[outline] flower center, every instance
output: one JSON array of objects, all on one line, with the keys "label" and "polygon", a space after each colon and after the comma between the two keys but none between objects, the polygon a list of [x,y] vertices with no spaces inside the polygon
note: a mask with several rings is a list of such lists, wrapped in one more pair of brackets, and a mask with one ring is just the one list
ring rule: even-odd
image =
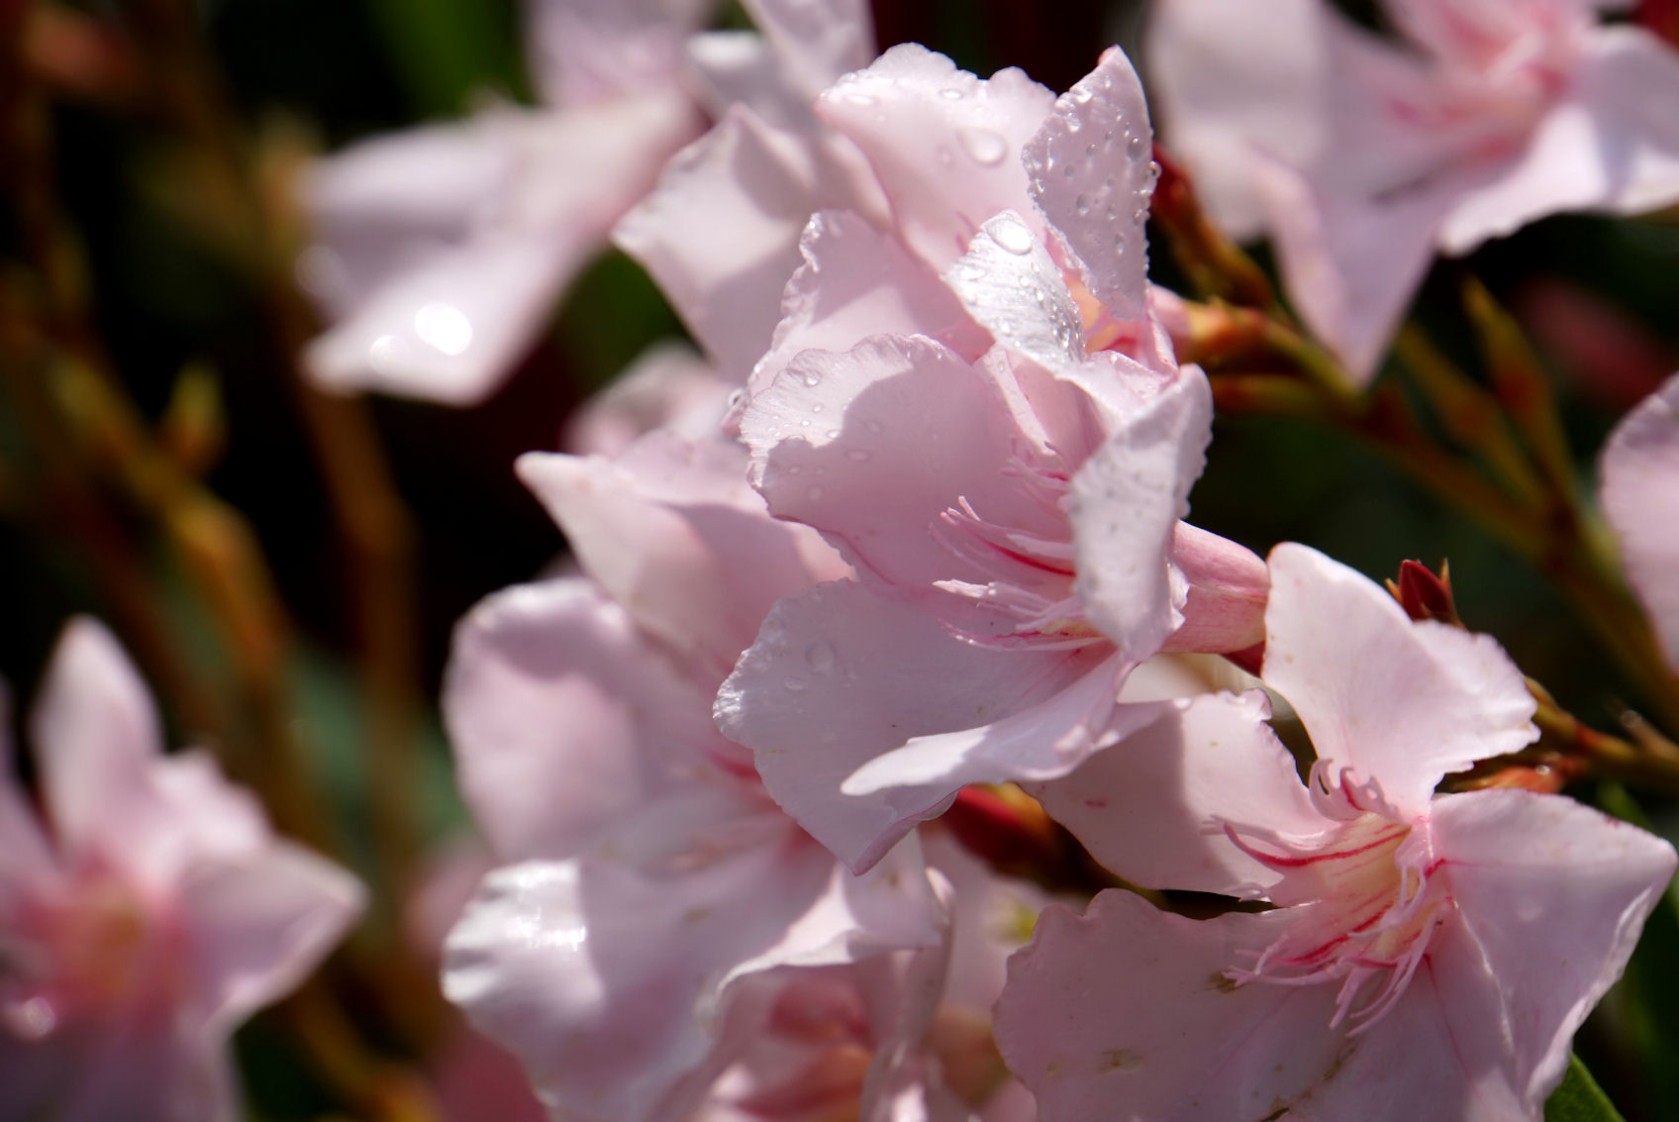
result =
[{"label": "flower center", "polygon": [[984,631],[969,627],[959,629],[964,638],[988,646],[1047,648],[1081,647],[1103,638],[1085,619],[1074,585],[1076,569],[1070,528],[1062,511],[1069,484],[1068,474],[1057,464],[1040,463],[1019,452],[1003,470],[1045,525],[1057,525],[1058,533],[1011,524],[974,508],[965,497],[942,514],[935,533],[944,547],[991,579],[985,581],[943,580],[937,586],[989,608],[999,624]]},{"label": "flower center", "polygon": [[1357,1033],[1379,1020],[1400,997],[1426,954],[1432,932],[1445,918],[1450,899],[1441,881],[1429,879],[1436,866],[1426,830],[1396,819],[1374,791],[1337,785],[1329,788],[1315,768],[1312,783],[1315,802],[1339,823],[1324,837],[1302,844],[1276,838],[1244,838],[1238,826],[1225,828],[1238,847],[1282,876],[1268,894],[1294,921],[1251,965],[1227,971],[1233,981],[1304,985],[1340,980],[1341,986],[1332,1027],[1350,1019]]},{"label": "flower center", "polygon": [[19,935],[0,947],[0,1023],[23,1039],[44,1039],[81,1010],[119,1005],[169,982],[157,960],[161,944],[155,921],[131,889],[112,877],[96,874],[73,887],[63,899],[44,901],[28,911]]}]

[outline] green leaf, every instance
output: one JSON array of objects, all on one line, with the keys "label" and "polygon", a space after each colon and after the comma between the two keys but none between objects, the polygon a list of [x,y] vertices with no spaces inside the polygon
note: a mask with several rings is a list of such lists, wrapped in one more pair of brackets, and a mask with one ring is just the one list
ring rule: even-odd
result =
[{"label": "green leaf", "polygon": [[451,116],[471,108],[477,95],[489,87],[515,96],[523,92],[524,83],[509,5],[478,0],[368,0],[368,9],[404,82],[415,109],[424,116]]},{"label": "green leaf", "polygon": [[1571,1055],[1568,1069],[1561,1084],[1548,1100],[1545,1110],[1545,1122],[1623,1122],[1622,1117],[1578,1058]]}]

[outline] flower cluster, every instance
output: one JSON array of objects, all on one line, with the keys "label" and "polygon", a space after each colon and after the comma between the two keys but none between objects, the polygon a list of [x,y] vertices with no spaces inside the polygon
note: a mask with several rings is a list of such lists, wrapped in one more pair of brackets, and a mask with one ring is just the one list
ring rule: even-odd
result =
[{"label": "flower cluster", "polygon": [[[570,419],[560,451],[526,451],[513,469],[565,537],[567,555],[539,578],[492,593],[456,624],[439,698],[456,778],[482,847],[417,907],[449,1008],[404,1026],[401,971],[341,989],[379,1009],[397,1049],[450,1056],[412,1108],[359,1052],[322,1063],[380,1118],[427,1118],[432,1099],[556,1122],[1170,1122],[1252,1120],[1538,1122],[1569,1068],[1573,1037],[1627,967],[1679,860],[1617,786],[1564,795],[1576,778],[1679,783],[1679,750],[1655,725],[1679,723],[1679,375],[1619,422],[1602,450],[1598,507],[1582,499],[1545,375],[1486,289],[1468,283],[1464,324],[1493,369],[1479,381],[1413,339],[1414,392],[1373,385],[1429,265],[1561,210],[1626,215],[1679,200],[1679,53],[1646,28],[1602,21],[1594,0],[1387,0],[1384,31],[1356,26],[1324,0],[1161,0],[1145,45],[1167,142],[1158,149],[1141,78],[1117,45],[1061,94],[1010,68],[983,78],[914,43],[879,53],[862,0],[743,0],[755,30],[715,31],[709,0],[529,0],[524,9],[537,107],[487,106],[463,121],[370,140],[316,163],[300,187],[313,232],[296,272],[327,324],[298,357],[329,460],[355,435],[330,395],[366,388],[464,405],[490,397],[534,343],[563,288],[610,242],[653,277],[695,345],[657,347]],[[364,907],[356,879],[272,831],[258,804],[197,750],[169,754],[142,680],[99,623],[70,624],[33,707],[32,763],[0,767],[0,1120],[233,1122],[240,1109],[226,1041],[247,1016],[301,985]],[[1327,419],[1375,445],[1545,570],[1592,618],[1658,720],[1627,715],[1625,738],[1591,730],[1462,616],[1449,578],[1410,562],[1388,589],[1306,543],[1224,537],[1192,502],[1222,411]],[[206,502],[168,513],[208,568],[238,544]],[[162,454],[137,471],[136,508],[190,487]],[[300,1030],[322,1052],[357,1038],[329,1016]],[[85,442],[97,452],[142,441],[126,415]],[[1281,293],[1236,242],[1263,237],[1274,251]],[[1181,269],[1150,271],[1150,230],[1172,236]],[[352,493],[344,521],[387,514],[381,494]],[[263,628],[229,628],[265,653]]]},{"label": "flower cluster", "polygon": [[[1361,1117],[1537,1118],[1585,1015],[1621,971],[1676,862],[1667,843],[1555,794],[1503,789],[1436,794],[1443,778],[1533,743],[1534,694],[1494,640],[1407,611],[1370,581],[1303,545],[1278,545],[1268,560],[1184,520],[1210,435],[1213,397],[1201,368],[1178,362],[1168,328],[1180,306],[1150,289],[1145,225],[1158,172],[1141,84],[1117,48],[1059,98],[1015,70],[980,79],[920,46],[899,46],[782,113],[741,102],[674,160],[614,234],[658,279],[704,350],[696,374],[598,404],[587,428],[614,440],[522,458],[518,470],[567,535],[578,570],[492,596],[459,627],[444,703],[466,793],[499,861],[448,940],[444,986],[479,1028],[517,1054],[553,1117],[579,1120]],[[972,800],[1002,789],[1005,827],[1063,829],[1125,887],[1102,891],[1082,914],[970,856]],[[1626,433],[1610,496],[1671,484],[1648,441]],[[1217,894],[1219,915],[1193,918],[1136,889]],[[1281,702],[1311,738],[1301,765],[1272,729]],[[1634,574],[1670,560],[1629,533]],[[1214,655],[1255,672],[1206,674]],[[1194,17],[1161,28],[1169,52]],[[833,9],[786,5],[817,22]]]}]

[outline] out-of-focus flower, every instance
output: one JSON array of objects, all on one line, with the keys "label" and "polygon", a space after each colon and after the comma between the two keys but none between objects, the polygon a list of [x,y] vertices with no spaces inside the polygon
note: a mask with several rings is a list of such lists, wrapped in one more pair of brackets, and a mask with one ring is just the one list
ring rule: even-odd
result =
[{"label": "out-of-focus flower", "polygon": [[1628,579],[1643,603],[1670,668],[1679,673],[1679,376],[1674,377],[1625,417],[1615,429],[1601,456],[1601,498],[1604,511],[1619,539]]},{"label": "out-of-focus flower", "polygon": [[1507,789],[1434,796],[1441,775],[1530,742],[1533,702],[1517,669],[1492,640],[1432,621],[1414,622],[1375,584],[1305,547],[1284,545],[1273,551],[1264,679],[1294,706],[1318,753],[1307,785],[1267,724],[1263,694],[1206,696],[1045,791],[1046,802],[1108,866],[1137,883],[1219,893],[1273,905],[1199,921],[1161,912],[1128,891],[1103,891],[1083,916],[1055,906],[1042,915],[1033,943],[1015,958],[998,1012],[999,1041],[1012,1069],[1035,1091],[1047,1122],[1100,1117],[1189,1120],[1295,1115],[1314,1118],[1536,1120],[1566,1066],[1571,1035],[1622,969],[1676,865],[1666,842],[1561,797]]},{"label": "out-of-focus flower", "polygon": [[[725,1117],[749,1106],[787,1120],[818,1117],[795,1108],[847,1102],[851,1116],[909,1122],[895,1096],[943,1093],[942,1076],[917,1058],[936,1018],[950,936],[949,895],[926,871],[915,839],[906,840],[865,877],[852,876],[768,797],[745,749],[722,738],[710,720],[712,694],[774,599],[844,569],[810,529],[772,520],[744,479],[745,451],[718,436],[697,441],[656,429],[615,458],[531,455],[520,469],[567,532],[588,579],[570,576],[508,590],[487,600],[460,626],[444,700],[465,794],[503,866],[490,875],[447,943],[445,989],[479,1028],[520,1056],[541,1098],[560,1118],[622,1121]],[[758,1066],[771,1053],[803,1063],[815,1084],[791,1084]]]},{"label": "out-of-focus flower", "polygon": [[362,890],[353,878],[323,860],[272,835],[255,801],[223,780],[208,755],[195,751],[163,756],[156,713],[142,683],[108,631],[85,619],[70,624],[55,656],[33,718],[32,735],[44,813],[39,819],[7,772],[0,768],[0,1118],[98,1122],[116,1117],[144,1122],[232,1122],[242,1116],[226,1038],[249,1014],[295,988],[346,930],[362,907]]},{"label": "out-of-focus flower", "polygon": [[1150,315],[1143,228],[1151,185],[1148,124],[1135,74],[1117,50],[1060,101],[1015,71],[982,82],[919,47],[900,47],[824,94],[818,112],[869,158],[895,218],[889,234],[855,214],[824,212],[812,219],[772,349],[753,373],[738,423],[771,513],[817,528],[857,567],[857,579],[821,585],[779,604],[721,692],[717,708],[724,732],[754,748],[759,770],[779,802],[855,869],[865,868],[918,820],[938,814],[962,785],[1063,774],[1154,712],[1115,709],[1119,685],[1130,668],[1163,648],[1239,650],[1259,641],[1265,568],[1249,551],[1180,523],[1208,434],[1211,401],[1199,369],[1178,367]]},{"label": "out-of-focus flower", "polygon": [[1408,0],[1383,5],[1404,43],[1390,43],[1355,27],[1323,0],[1170,0],[1157,5],[1150,45],[1157,108],[1174,151],[1188,162],[1213,213],[1239,238],[1270,232],[1291,297],[1307,322],[1361,380],[1373,376],[1395,327],[1436,250],[1456,255],[1550,213],[1579,210],[1633,213],[1679,200],[1679,118],[1665,108],[1679,101],[1679,53],[1645,30],[1629,25],[1597,26],[1597,0]]}]

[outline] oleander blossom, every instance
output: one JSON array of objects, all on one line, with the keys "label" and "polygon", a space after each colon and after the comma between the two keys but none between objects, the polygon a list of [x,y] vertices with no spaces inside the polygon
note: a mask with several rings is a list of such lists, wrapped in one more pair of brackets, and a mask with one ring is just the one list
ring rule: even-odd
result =
[{"label": "oleander blossom", "polygon": [[567,533],[584,573],[508,589],[487,599],[459,625],[443,702],[467,800],[499,860],[447,941],[444,989],[479,1029],[518,1055],[546,1108],[571,1122],[664,1122],[762,1117],[799,1122],[833,1109],[877,1122],[962,1121],[1006,1081],[1002,1073],[964,1099],[944,1077],[943,1055],[961,1056],[936,1031],[946,1018],[941,998],[963,902],[953,901],[945,874],[929,874],[916,837],[903,840],[865,877],[850,874],[769,798],[745,749],[721,737],[709,717],[714,689],[775,599],[845,568],[810,529],[772,520],[744,479],[744,450],[717,435],[698,440],[655,428],[613,458],[530,454],[519,468]]},{"label": "oleander blossom", "polygon": [[1617,425],[1601,455],[1601,500],[1606,517],[1619,539],[1628,580],[1644,605],[1669,667],[1679,673],[1679,556],[1679,377],[1674,377],[1633,410]]},{"label": "oleander blossom", "polygon": [[820,86],[868,59],[870,25],[858,0],[748,0],[758,32],[703,32],[715,0],[525,0],[529,66],[543,104],[531,108],[495,103],[460,121],[372,137],[317,162],[301,184],[302,203],[313,226],[314,242],[299,259],[300,279],[330,324],[303,352],[311,378],[329,388],[379,391],[458,405],[476,404],[497,390],[532,346],[566,285],[605,247],[609,230],[656,187],[668,161],[714,120],[736,113],[779,124],[809,117],[808,102]]},{"label": "oleander blossom", "polygon": [[1218,893],[1269,905],[1198,921],[1159,911],[1129,891],[1103,891],[1082,916],[1062,906],[1045,910],[1031,946],[1015,957],[997,1014],[999,1042],[1011,1067],[1037,1095],[1046,1122],[1102,1117],[1172,1120],[1280,1117],[1393,1119],[1536,1120],[1565,1069],[1571,1035],[1622,969],[1676,865],[1668,843],[1562,797],[1501,788],[1435,796],[1440,777],[1533,740],[1533,702],[1518,671],[1492,640],[1434,622],[1414,622],[1374,583],[1303,546],[1274,549],[1263,678],[1293,705],[1318,754],[1306,784],[1268,724],[1265,695],[1206,695],[1132,738],[1121,770],[1111,753],[1041,790],[1047,808],[1079,835],[1102,862],[1136,884]]},{"label": "oleander blossom", "polygon": [[210,757],[199,750],[163,755],[156,714],[143,684],[110,634],[93,621],[71,622],[53,659],[31,724],[43,813],[38,817],[6,766],[0,769],[0,1119],[29,1119],[233,1122],[242,1116],[227,1038],[248,1015],[294,989],[343,935],[362,908],[363,890],[352,877],[318,857],[272,835],[253,798],[223,781]]},{"label": "oleander blossom", "polygon": [[1237,237],[1272,236],[1288,291],[1303,317],[1361,381],[1371,378],[1435,250],[1458,256],[1544,216],[1569,210],[1630,214],[1679,201],[1679,121],[1664,108],[1679,100],[1679,53],[1641,27],[1598,24],[1599,0],[1394,0],[1381,6],[1400,41],[1385,40],[1356,27],[1324,0],[1168,0],[1157,5],[1149,41],[1156,100],[1168,141],[1194,172],[1209,209]]},{"label": "oleander blossom", "polygon": [[[1061,775],[1156,712],[1115,703],[1126,673],[1161,649],[1241,650],[1259,641],[1264,565],[1247,550],[1180,522],[1210,429],[1210,393],[1199,368],[1178,366],[1150,311],[1143,226],[1153,182],[1147,116],[1134,72],[1118,50],[1059,101],[1015,71],[981,81],[920,48],[898,48],[825,93],[817,111],[870,157],[896,219],[889,235],[854,213],[823,211],[811,220],[771,350],[754,369],[737,426],[752,455],[752,478],[774,516],[817,528],[857,569],[855,579],[826,583],[779,603],[719,694],[717,715],[727,735],[753,748],[758,769],[777,801],[854,869],[863,869],[918,821],[940,813],[963,784]],[[960,190],[919,155],[965,146],[988,174]]]}]

